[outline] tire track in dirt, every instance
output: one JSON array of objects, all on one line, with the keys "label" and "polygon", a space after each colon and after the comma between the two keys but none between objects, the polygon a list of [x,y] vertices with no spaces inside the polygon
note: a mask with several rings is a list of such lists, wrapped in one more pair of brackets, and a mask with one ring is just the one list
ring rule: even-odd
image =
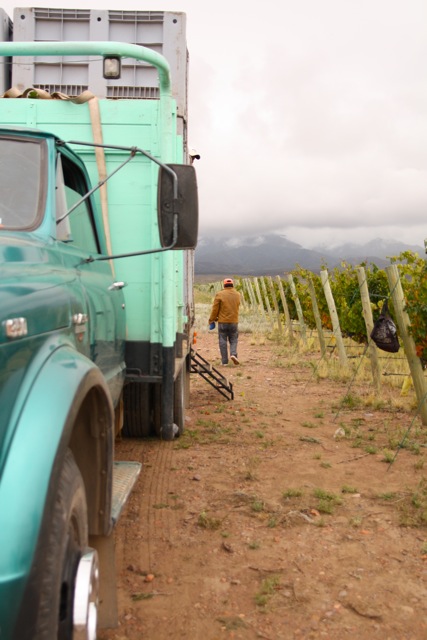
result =
[{"label": "tire track in dirt", "polygon": [[173,494],[171,483],[174,452],[173,451],[173,442],[147,442],[135,441],[126,447],[126,454],[130,459],[135,459],[143,454],[144,459],[141,476],[131,498],[121,525],[121,531],[120,538],[125,540],[118,549],[122,556],[121,566],[131,567],[145,574],[155,574],[157,565],[156,552],[156,540],[160,539],[165,542],[172,542],[173,533],[176,528],[176,515],[171,502]]},{"label": "tire track in dirt", "polygon": [[[176,520],[175,513],[171,508],[171,496],[172,492],[170,487],[171,477],[171,471],[173,459],[173,442],[162,442],[155,449],[155,454],[151,459],[151,463],[148,495],[145,496],[145,505],[147,516],[147,538],[154,541],[160,536],[163,541],[167,542],[171,542],[172,538],[172,533]],[[156,562],[154,549],[151,546],[149,560],[151,570],[155,571]]]}]

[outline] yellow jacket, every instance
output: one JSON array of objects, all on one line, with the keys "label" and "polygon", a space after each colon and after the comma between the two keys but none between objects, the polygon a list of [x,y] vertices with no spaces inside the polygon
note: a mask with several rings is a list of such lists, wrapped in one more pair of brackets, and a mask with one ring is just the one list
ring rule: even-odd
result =
[{"label": "yellow jacket", "polygon": [[238,323],[240,299],[240,294],[232,287],[227,287],[216,294],[209,319],[209,323],[213,322],[226,323]]}]

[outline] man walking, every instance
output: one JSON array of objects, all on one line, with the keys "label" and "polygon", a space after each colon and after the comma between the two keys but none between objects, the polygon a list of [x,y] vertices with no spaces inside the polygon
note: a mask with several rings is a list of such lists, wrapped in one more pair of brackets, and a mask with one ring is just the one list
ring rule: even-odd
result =
[{"label": "man walking", "polygon": [[240,295],[234,288],[234,281],[230,278],[226,278],[223,283],[224,288],[216,294],[209,319],[210,325],[218,321],[218,327],[219,347],[223,365],[228,365],[228,343],[230,347],[230,359],[235,365],[239,365],[237,354]]}]

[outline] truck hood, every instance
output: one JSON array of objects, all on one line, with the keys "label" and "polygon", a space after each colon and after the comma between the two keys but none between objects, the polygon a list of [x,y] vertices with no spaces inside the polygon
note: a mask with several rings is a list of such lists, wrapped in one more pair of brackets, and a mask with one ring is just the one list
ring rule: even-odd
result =
[{"label": "truck hood", "polygon": [[[0,238],[0,452],[4,444],[12,411],[25,375],[32,361],[37,355],[51,332],[65,328],[70,324],[70,306],[69,295],[63,285],[65,275],[55,251],[40,245],[35,241],[27,241],[23,238],[1,233]],[[6,336],[5,321],[24,317],[27,325],[27,335],[14,338]]]},{"label": "truck hood", "polygon": [[61,285],[65,282],[62,266],[59,260],[55,258],[55,252],[35,242],[29,242],[12,235],[8,237],[0,237],[0,345],[10,342],[10,338],[6,337],[4,322],[16,318],[25,318],[27,323],[28,337],[34,336],[68,326],[70,319],[69,293]]}]

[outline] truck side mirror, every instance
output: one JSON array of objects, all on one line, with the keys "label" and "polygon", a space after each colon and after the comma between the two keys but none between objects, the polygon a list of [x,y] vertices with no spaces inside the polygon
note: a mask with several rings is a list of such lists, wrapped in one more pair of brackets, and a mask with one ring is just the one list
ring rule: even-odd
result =
[{"label": "truck side mirror", "polygon": [[[178,224],[177,239],[172,249],[193,249],[197,246],[198,228],[198,195],[196,173],[193,165],[167,164],[171,172],[160,166],[158,182],[158,223],[161,247],[172,246],[174,233],[174,219],[176,214]],[[175,197],[173,172],[177,177],[177,199]]]}]

